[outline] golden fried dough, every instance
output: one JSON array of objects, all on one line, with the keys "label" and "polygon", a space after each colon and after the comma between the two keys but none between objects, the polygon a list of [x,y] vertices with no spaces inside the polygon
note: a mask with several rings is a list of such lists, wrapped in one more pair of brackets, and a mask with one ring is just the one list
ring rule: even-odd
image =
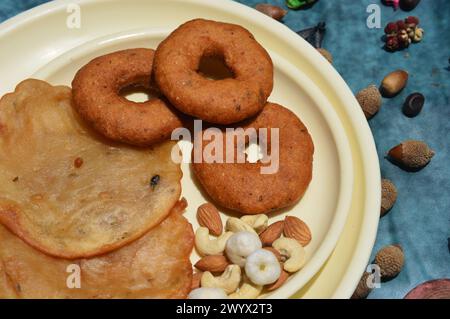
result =
[{"label": "golden fried dough", "polygon": [[182,126],[182,122],[169,104],[163,99],[155,97],[144,103],[138,103],[130,101],[120,95],[121,89],[131,86],[140,86],[155,91],[151,84],[151,79],[154,51],[150,49],[137,48],[119,51],[95,58],[78,71],[72,83],[73,93],[73,104],[78,113],[100,133],[113,140],[136,145],[146,146],[155,144],[169,139],[173,130]]},{"label": "golden fried dough", "polygon": [[53,87],[43,81],[27,80],[18,85],[15,92],[4,96],[0,101],[0,206],[0,222],[30,245],[50,255],[71,259],[89,257],[109,252],[137,239],[165,218],[179,198],[181,190],[180,182],[182,175],[180,167],[171,160],[171,152],[174,142],[168,142],[149,148],[139,148],[113,143],[97,135],[83,123],[70,106],[71,90],[66,87]]},{"label": "golden fried dough", "polygon": [[[238,25],[202,19],[195,19],[185,23],[172,32],[157,48],[154,60],[154,74],[155,80],[162,92],[173,105],[182,112],[212,123],[223,124],[235,123],[257,114],[264,106],[273,88],[273,63],[268,53],[255,39],[249,31]],[[233,77],[219,80],[211,80],[198,73],[203,57],[222,58],[227,66],[233,73]]]},{"label": "golden fried dough", "polygon": [[[102,256],[89,259],[67,260],[48,256],[31,247],[0,225],[0,298],[181,298],[185,298],[190,290],[192,278],[192,266],[189,259],[193,246],[193,234],[192,227],[184,217],[177,211],[173,211],[161,224],[151,230],[138,240],[115,251]],[[67,271],[69,265],[79,266],[81,276],[80,280],[81,288],[68,289],[66,281],[73,273]]]}]

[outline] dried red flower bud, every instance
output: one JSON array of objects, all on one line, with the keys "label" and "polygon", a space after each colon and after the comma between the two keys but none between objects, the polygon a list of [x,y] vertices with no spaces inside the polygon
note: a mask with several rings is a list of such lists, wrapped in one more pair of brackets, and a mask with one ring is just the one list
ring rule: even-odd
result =
[{"label": "dried red flower bud", "polygon": [[392,22],[387,24],[384,30],[385,33],[389,35],[392,34],[396,33],[398,31],[398,27],[396,23]]},{"label": "dried red flower bud", "polygon": [[407,30],[401,30],[398,34],[397,36],[399,47],[404,48],[405,48],[409,47],[410,41],[409,37],[406,31]]},{"label": "dried red flower bud", "polygon": [[386,49],[388,49],[390,51],[394,51],[398,49],[399,47],[399,45],[397,37],[393,36],[392,37],[388,37],[386,43]]},{"label": "dried red flower bud", "polygon": [[406,25],[404,21],[400,20],[396,22],[398,29],[398,30],[402,30],[406,29]]},{"label": "dried red flower bud", "polygon": [[417,17],[413,16],[410,16],[405,19],[406,24],[413,24],[417,26],[419,23],[419,19]]}]

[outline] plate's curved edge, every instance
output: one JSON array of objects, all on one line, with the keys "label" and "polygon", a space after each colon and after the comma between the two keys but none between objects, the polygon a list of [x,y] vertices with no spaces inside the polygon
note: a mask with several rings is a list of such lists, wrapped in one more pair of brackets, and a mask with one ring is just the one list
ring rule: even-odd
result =
[{"label": "plate's curved edge", "polygon": [[[301,288],[291,289],[290,293],[291,297],[298,293],[303,287],[321,268],[332,253],[341,235],[348,218],[351,204],[351,199],[353,192],[353,161],[351,155],[351,149],[346,136],[345,131],[340,121],[338,116],[327,99],[320,91],[320,90],[301,70],[289,68],[287,61],[279,55],[272,52],[271,55],[274,55],[281,66],[282,72],[286,73],[300,85],[300,83],[306,83],[307,78],[311,83],[308,88],[307,95],[318,105],[323,116],[332,128],[335,142],[339,155],[339,159],[343,162],[339,164],[340,170],[340,176],[346,176],[351,178],[342,178],[340,182],[340,200],[337,207],[335,216],[333,219],[332,225],[328,231],[326,237],[331,236],[328,242],[323,241],[315,253],[321,257],[316,259],[316,263],[321,265],[317,269],[313,270],[306,265],[305,269],[308,273],[304,276],[309,279],[302,283]],[[275,292],[270,296],[277,299],[277,293]],[[334,112],[325,112],[330,109]]]},{"label": "plate's curved edge", "polygon": [[[359,134],[364,136],[366,145],[364,145],[365,152],[361,152],[361,138],[357,138],[363,160],[365,177],[365,188],[376,194],[381,192],[379,164],[374,140],[369,127],[363,116],[351,91],[334,68],[321,63],[317,68],[323,78],[327,72],[326,78],[334,78],[334,85],[339,86],[342,97],[337,97],[345,109],[358,114],[347,114],[357,129]],[[333,298],[349,298],[353,292],[359,280],[353,273],[362,273],[369,260],[371,251],[375,241],[380,212],[374,207],[379,207],[380,201],[379,196],[369,198],[365,197],[365,211],[362,222],[362,228],[360,232],[365,234],[363,241],[359,240],[349,267],[333,295]],[[298,49],[302,48],[311,63],[314,56],[318,57],[318,53],[286,26],[274,21],[270,18],[244,5],[228,0],[217,1],[208,3],[200,0],[184,0],[185,2],[200,3],[205,6],[216,8],[232,13],[233,9],[239,8],[245,11],[246,18],[259,25],[271,25],[272,29],[278,32],[286,32],[285,36],[289,39],[289,43]],[[0,24],[0,37],[5,35],[14,28],[24,25],[40,18],[42,15],[58,11],[65,5],[76,2],[69,0],[55,0],[24,12]],[[92,0],[77,0],[78,4],[93,2]],[[373,165],[378,169],[370,170],[368,166],[368,161]],[[109,0],[99,0],[105,2]]]}]

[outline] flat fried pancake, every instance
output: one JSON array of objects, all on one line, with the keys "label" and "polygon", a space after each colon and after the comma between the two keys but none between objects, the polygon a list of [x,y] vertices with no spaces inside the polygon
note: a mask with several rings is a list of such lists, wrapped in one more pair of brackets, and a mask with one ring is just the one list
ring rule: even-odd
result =
[{"label": "flat fried pancake", "polygon": [[[0,225],[0,298],[144,298],[185,298],[190,290],[192,278],[192,266],[189,259],[193,246],[194,237],[192,227],[179,211],[182,206],[168,216],[163,222],[136,241],[115,251],[102,256],[89,259],[73,260],[66,260],[48,256],[31,247]],[[72,273],[67,271],[69,265],[78,265],[81,271],[80,282],[81,288],[68,289],[66,282]]]},{"label": "flat fried pancake", "polygon": [[171,141],[149,148],[135,148],[130,146],[115,144],[97,135],[83,123],[71,107],[71,90],[66,87],[54,87],[39,80],[27,80],[18,85],[15,92],[4,96],[0,101],[0,185],[0,222],[33,247],[50,255],[70,259],[90,257],[109,252],[137,239],[165,218],[179,198],[181,191],[180,181],[182,176],[180,166],[171,160],[171,151],[175,144]]}]

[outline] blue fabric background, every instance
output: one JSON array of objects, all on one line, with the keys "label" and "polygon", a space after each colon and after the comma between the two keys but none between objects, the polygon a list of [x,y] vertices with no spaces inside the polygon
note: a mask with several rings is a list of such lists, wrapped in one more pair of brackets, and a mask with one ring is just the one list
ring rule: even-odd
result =
[{"label": "blue fabric background", "polygon": [[[372,292],[369,298],[401,298],[414,286],[426,280],[450,277],[450,102],[450,72],[448,60],[450,56],[450,2],[446,0],[425,0],[411,13],[382,6],[382,28],[388,22],[416,14],[421,20],[421,27],[425,29],[424,41],[400,52],[388,53],[381,49],[383,44],[380,39],[383,34],[383,29],[367,29],[366,24],[366,6],[372,3],[381,4],[379,0],[354,1],[350,0],[321,0],[311,8],[303,11],[289,11],[283,22],[294,30],[300,30],[325,20],[327,24],[327,32],[323,46],[332,52],[335,61],[334,65],[355,93],[371,83],[379,84],[386,73],[399,68],[407,70],[410,74],[409,85],[400,95],[392,99],[385,99],[382,109],[377,116],[369,122],[376,141],[383,176],[395,182],[399,192],[399,198],[393,210],[381,220],[377,240],[372,256],[385,244],[400,243],[404,248],[406,259],[405,268],[399,276]],[[390,148],[405,139],[417,139],[425,141],[437,152],[429,166],[419,172],[411,173],[403,171],[386,160],[385,155]],[[404,116],[400,109],[406,95],[419,90],[426,96],[426,106],[418,117],[411,119]],[[28,0],[24,1],[2,0],[0,4],[0,22],[22,11],[48,1],[42,0]],[[252,7],[262,1],[254,0],[238,0]],[[272,0],[266,2],[284,6],[284,0]]]}]

